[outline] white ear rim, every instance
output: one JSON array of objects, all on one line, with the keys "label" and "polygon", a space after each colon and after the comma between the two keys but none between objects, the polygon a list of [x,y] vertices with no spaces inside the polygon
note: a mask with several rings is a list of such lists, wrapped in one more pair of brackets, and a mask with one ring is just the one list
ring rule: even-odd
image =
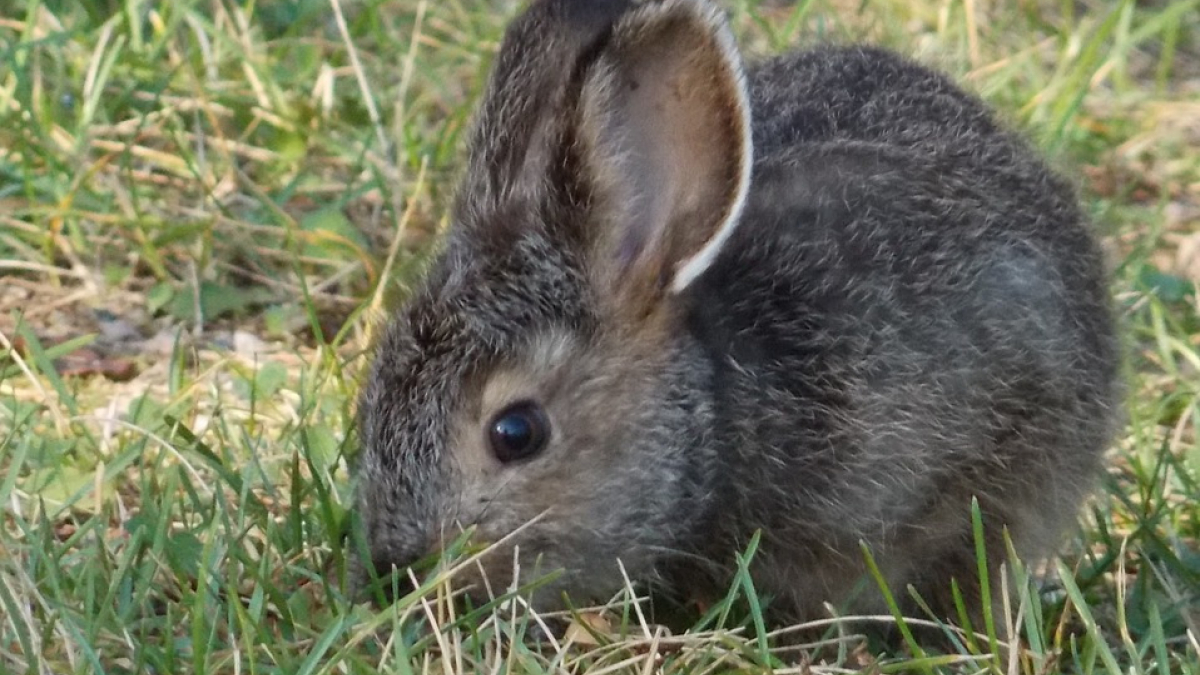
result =
[{"label": "white ear rim", "polygon": [[669,289],[674,294],[681,293],[709,268],[740,222],[749,190],[753,165],[752,118],[746,76],[734,37],[720,9],[703,0],[697,3],[705,19],[714,26],[718,46],[723,54],[735,80],[735,85],[740,103],[740,128],[742,139],[741,165],[733,203],[716,233],[700,250],[677,267]]}]

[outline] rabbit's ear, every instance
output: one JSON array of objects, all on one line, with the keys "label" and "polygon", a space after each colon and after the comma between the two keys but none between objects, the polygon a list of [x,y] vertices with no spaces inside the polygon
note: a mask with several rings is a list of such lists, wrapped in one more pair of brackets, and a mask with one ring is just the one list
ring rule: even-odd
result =
[{"label": "rabbit's ear", "polygon": [[622,14],[584,77],[579,100],[579,138],[596,205],[593,214],[593,271],[602,285],[624,297],[660,298],[666,289],[680,293],[708,267],[737,224],[748,188],[751,164],[750,116],[743,70],[736,48],[721,11],[704,0],[667,0],[642,4]]}]

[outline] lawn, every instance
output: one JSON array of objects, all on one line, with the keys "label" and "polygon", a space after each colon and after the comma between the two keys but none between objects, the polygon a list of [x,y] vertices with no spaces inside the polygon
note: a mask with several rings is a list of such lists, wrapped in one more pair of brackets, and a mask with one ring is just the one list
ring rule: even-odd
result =
[{"label": "lawn", "polygon": [[[826,621],[823,639],[802,649],[761,623],[761,601],[745,578],[734,580],[728,601],[667,628],[650,609],[619,598],[611,609],[565,617],[557,637],[510,598],[463,612],[438,579],[386,609],[350,601],[344,588],[353,530],[348,463],[356,451],[355,398],[374,332],[411,285],[444,227],[471,115],[504,26],[521,3],[408,0],[179,0],[159,4],[140,0],[0,0],[0,673],[67,673],[684,672],[783,669],[793,672],[1060,673],[1200,674],[1200,130],[1200,0],[737,0],[726,3],[745,53],[762,56],[821,40],[881,42],[952,73],[1031,137],[1077,185],[1108,251],[1127,353],[1128,415],[1103,484],[1057,559],[1033,575],[1014,560],[1012,582],[1001,575],[1004,626],[977,626],[971,635],[932,625],[942,639],[883,641],[860,634],[861,624]],[[903,617],[902,637],[927,618]]]}]

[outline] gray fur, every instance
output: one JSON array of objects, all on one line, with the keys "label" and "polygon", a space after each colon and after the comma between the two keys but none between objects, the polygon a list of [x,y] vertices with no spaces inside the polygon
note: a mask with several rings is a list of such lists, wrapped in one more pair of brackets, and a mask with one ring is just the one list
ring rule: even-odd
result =
[{"label": "gray fur", "polygon": [[[858,542],[865,541],[898,594],[910,582],[943,613],[950,613],[949,579],[979,599],[969,513],[972,496],[982,505],[992,567],[1003,561],[1002,525],[1027,558],[1050,554],[1095,480],[1117,419],[1117,350],[1101,253],[1070,187],[977,101],[940,75],[880,49],[820,47],[770,60],[748,71],[748,103],[735,85],[736,55],[700,48],[694,59],[731,58],[730,78],[717,80],[713,104],[751,110],[754,165],[740,221],[707,270],[677,294],[668,290],[671,275],[695,248],[675,244],[695,219],[671,219],[673,232],[642,234],[633,264],[625,253],[631,219],[605,187],[613,169],[584,131],[606,114],[593,71],[637,62],[638,54],[615,52],[667,20],[704,34],[728,30],[705,0],[612,1],[542,0],[513,23],[483,102],[451,233],[422,290],[408,301],[384,337],[361,403],[363,451],[357,471],[359,502],[376,568],[407,565],[465,526],[491,542],[534,519],[516,540],[523,569],[565,570],[537,602],[556,606],[559,591],[602,600],[621,586],[617,557],[634,578],[660,583],[686,596],[705,597],[722,589],[735,556],[757,529],[764,535],[754,569],[759,590],[774,595],[780,616],[806,618],[820,614],[823,601],[843,602],[865,572]],[[541,456],[509,467],[490,462],[482,447],[491,399],[524,392],[544,404],[554,424],[552,443]],[[510,546],[485,561],[493,584],[509,583]],[[848,609],[878,610],[879,596],[868,591]],[[736,128],[712,139],[737,154]],[[729,202],[739,198],[725,180],[712,186]]]}]

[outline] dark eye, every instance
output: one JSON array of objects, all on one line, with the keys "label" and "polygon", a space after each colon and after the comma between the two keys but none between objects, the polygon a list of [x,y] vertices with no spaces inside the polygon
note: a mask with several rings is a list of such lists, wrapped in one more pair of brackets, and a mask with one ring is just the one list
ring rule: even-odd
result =
[{"label": "dark eye", "polygon": [[494,455],[502,462],[506,463],[528,458],[541,451],[549,439],[550,428],[549,421],[543,409],[534,402],[524,401],[512,405],[500,412],[493,420],[488,429],[488,438]]}]

